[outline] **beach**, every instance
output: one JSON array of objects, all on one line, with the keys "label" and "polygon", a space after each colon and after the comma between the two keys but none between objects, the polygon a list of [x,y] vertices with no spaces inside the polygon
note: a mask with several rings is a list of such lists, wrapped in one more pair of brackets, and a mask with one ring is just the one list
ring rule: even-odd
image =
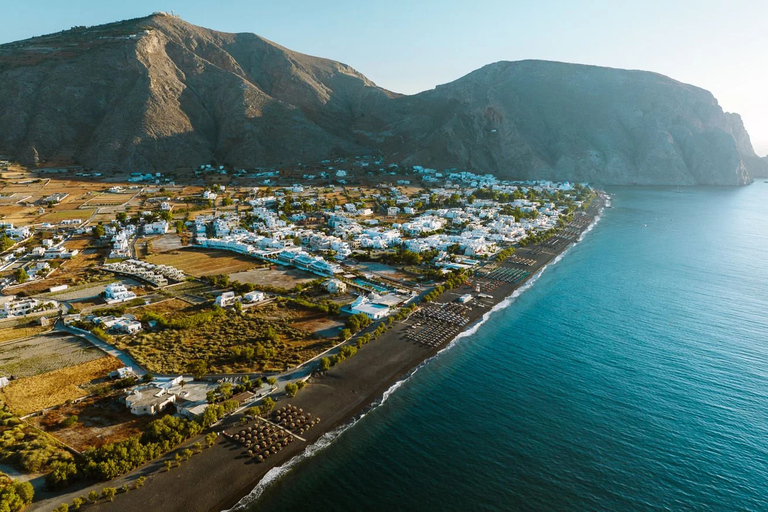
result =
[{"label": "beach", "polygon": [[[293,442],[263,463],[254,462],[241,446],[229,442],[221,436],[216,444],[169,472],[162,469],[165,460],[172,459],[174,452],[132,473],[109,482],[104,482],[63,495],[34,503],[30,510],[49,510],[95,489],[100,491],[105,486],[120,488],[126,484],[130,485],[141,475],[148,477],[143,488],[119,494],[114,502],[88,506],[90,510],[128,511],[143,510],[185,511],[220,511],[232,508],[244,497],[249,495],[269,471],[285,464],[329,433],[343,428],[377,402],[395,384],[420,365],[446,347],[450,340],[435,347],[408,341],[405,336],[413,321],[398,323],[376,340],[366,345],[353,357],[341,363],[322,375],[311,379],[306,388],[293,398],[278,401],[277,409],[291,403],[321,419],[321,423],[302,434],[307,442]],[[514,256],[532,261],[525,269],[530,275],[516,283],[504,283],[483,293],[483,298],[470,303],[466,313],[465,331],[477,325],[481,319],[532,279],[544,268],[567,249],[571,244],[561,244],[555,247],[545,245],[519,248]],[[597,198],[578,226],[579,236],[593,225],[603,206],[603,199]],[[464,285],[441,295],[436,302],[455,302],[460,295],[475,292],[470,286]],[[234,416],[215,429],[232,431],[240,417]],[[181,450],[200,439],[193,439],[177,450]]]}]

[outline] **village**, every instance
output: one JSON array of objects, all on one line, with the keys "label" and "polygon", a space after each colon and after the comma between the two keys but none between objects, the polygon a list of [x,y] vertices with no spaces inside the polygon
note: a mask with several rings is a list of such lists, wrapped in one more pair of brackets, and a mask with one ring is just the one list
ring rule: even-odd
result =
[{"label": "village", "polygon": [[[27,434],[43,430],[57,441],[45,445],[46,455],[32,468],[10,443],[0,459],[34,475],[54,473],[73,456],[139,435],[153,419],[170,415],[210,426],[235,413],[294,394],[316,373],[341,361],[409,315],[447,327],[432,333],[423,328],[409,332],[407,339],[432,347],[443,343],[463,326],[463,310],[487,296],[491,287],[525,278],[526,259],[518,258],[518,271],[503,271],[497,264],[513,256],[514,248],[547,240],[552,234],[569,226],[596,194],[586,185],[566,183],[502,181],[488,174],[381,165],[377,159],[327,160],[313,169],[239,171],[212,164],[203,165],[185,179],[155,173],[120,176],[82,171],[73,180],[54,170],[33,172],[6,161],[0,167],[0,332],[0,396],[6,414],[20,418]],[[471,275],[490,276],[446,307],[426,304],[441,291],[468,281]]]}]

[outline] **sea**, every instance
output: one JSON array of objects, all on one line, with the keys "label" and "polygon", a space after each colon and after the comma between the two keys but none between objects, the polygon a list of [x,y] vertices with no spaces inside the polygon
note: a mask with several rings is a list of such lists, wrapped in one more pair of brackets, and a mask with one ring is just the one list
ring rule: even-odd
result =
[{"label": "sea", "polygon": [[597,225],[522,291],[394,388],[381,403],[348,427],[331,434],[283,468],[272,471],[246,501],[248,511],[501,511],[768,510],[768,184],[760,182],[743,188],[611,188],[612,208],[604,210]]}]

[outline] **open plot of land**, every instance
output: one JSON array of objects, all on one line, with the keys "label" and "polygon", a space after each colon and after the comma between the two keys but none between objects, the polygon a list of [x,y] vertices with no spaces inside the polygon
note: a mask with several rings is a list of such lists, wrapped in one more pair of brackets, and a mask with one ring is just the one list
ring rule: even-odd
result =
[{"label": "open plot of land", "polygon": [[295,269],[276,266],[271,268],[261,268],[229,274],[230,281],[238,281],[242,283],[249,283],[262,286],[274,286],[279,288],[290,289],[299,284],[310,282],[318,278],[316,276],[307,272]]},{"label": "open plot of land", "polygon": [[105,353],[94,347],[86,340],[77,336],[58,332],[51,333],[6,343],[0,345],[0,373],[7,376],[28,377],[83,363],[104,357]]},{"label": "open plot of land", "polygon": [[93,211],[86,209],[57,209],[44,214],[38,220],[39,222],[58,223],[64,220],[71,219],[79,219],[83,221],[87,220],[91,215]]},{"label": "open plot of land", "polygon": [[[140,434],[148,423],[157,418],[152,416],[136,416],[130,413],[126,406],[118,401],[117,396],[113,394],[108,396],[96,396],[87,398],[76,403],[65,404],[49,411],[42,415],[29,418],[30,422],[70,446],[80,451],[93,447],[97,447],[108,443],[121,441],[133,435]],[[74,415],[78,416],[78,421],[73,427],[62,427],[61,423],[66,419]]]},{"label": "open plot of land", "polygon": [[50,326],[40,326],[36,319],[18,322],[8,321],[0,322],[0,343],[13,340],[17,340],[41,334],[52,329]]},{"label": "open plot of land", "polygon": [[125,194],[114,194],[109,193],[105,194],[100,194],[94,197],[91,197],[85,204],[88,206],[110,206],[119,205],[127,202],[132,199],[135,194],[131,193]]},{"label": "open plot of land", "polygon": [[168,295],[192,304],[200,304],[213,299],[214,297],[213,293],[215,288],[208,284],[196,281],[187,281],[168,287],[163,290],[163,294]]},{"label": "open plot of land", "polygon": [[167,234],[153,238],[151,241],[150,253],[162,253],[172,251],[177,251],[183,249],[181,238],[178,234],[172,233],[174,234]]},{"label": "open plot of land", "polygon": [[111,372],[124,365],[115,358],[110,356],[106,356],[88,362],[13,381],[2,390],[2,394],[10,407],[16,412],[21,415],[51,407],[88,395],[88,385],[105,378]]},{"label": "open plot of land", "polygon": [[373,274],[386,279],[390,279],[398,281],[405,281],[413,279],[413,274],[401,270],[378,262],[360,262],[359,265],[361,271]]},{"label": "open plot of land", "polygon": [[246,256],[220,250],[198,249],[189,248],[182,250],[148,256],[147,261],[157,264],[171,265],[190,275],[197,277],[212,275],[229,274],[253,268],[259,263],[255,260]]}]

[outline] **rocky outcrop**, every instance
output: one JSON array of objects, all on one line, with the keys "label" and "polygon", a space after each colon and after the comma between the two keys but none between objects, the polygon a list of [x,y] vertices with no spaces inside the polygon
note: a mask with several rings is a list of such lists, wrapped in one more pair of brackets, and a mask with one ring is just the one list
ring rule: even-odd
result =
[{"label": "rocky outcrop", "polygon": [[0,46],[0,151],[33,164],[77,163],[92,168],[125,170],[169,170],[215,160],[244,167],[308,162],[342,154],[380,153],[393,162],[493,172],[509,177],[588,181],[603,184],[743,184],[766,171],[768,165],[755,155],[739,115],[724,113],[710,92],[652,73],[539,61],[501,62],[487,66],[453,82],[413,96],[399,95],[380,88],[352,68],[341,63],[296,53],[252,34],[228,34],[197,27],[171,16],[158,15],[96,27],[81,28]]}]

